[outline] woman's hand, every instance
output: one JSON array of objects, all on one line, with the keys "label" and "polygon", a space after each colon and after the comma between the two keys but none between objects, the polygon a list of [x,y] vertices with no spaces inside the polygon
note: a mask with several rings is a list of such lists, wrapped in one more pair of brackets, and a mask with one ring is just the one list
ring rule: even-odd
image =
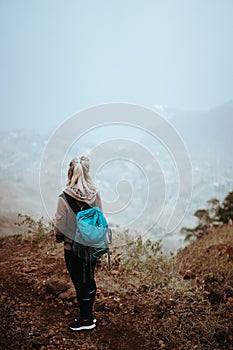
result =
[{"label": "woman's hand", "polygon": [[64,241],[64,234],[58,230],[56,226],[55,226],[54,230],[55,238],[56,243],[60,243]]}]

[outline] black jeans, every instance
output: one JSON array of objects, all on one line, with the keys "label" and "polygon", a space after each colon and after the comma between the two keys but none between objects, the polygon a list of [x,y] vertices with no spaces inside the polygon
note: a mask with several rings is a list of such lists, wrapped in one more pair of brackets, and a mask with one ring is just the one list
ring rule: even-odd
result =
[{"label": "black jeans", "polygon": [[96,258],[94,261],[85,263],[85,260],[81,259],[73,254],[73,250],[68,250],[66,249],[64,250],[66,266],[71,278],[75,288],[79,307],[80,311],[80,316],[84,319],[92,319],[92,311],[96,293],[96,285],[94,277],[94,272],[96,264]]}]

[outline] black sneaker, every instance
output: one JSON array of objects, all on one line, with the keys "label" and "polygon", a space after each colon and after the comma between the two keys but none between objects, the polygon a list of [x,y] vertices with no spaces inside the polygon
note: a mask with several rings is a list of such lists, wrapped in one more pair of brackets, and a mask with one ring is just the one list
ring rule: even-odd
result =
[{"label": "black sneaker", "polygon": [[[83,319],[82,318],[81,315],[77,314],[75,317],[75,321],[79,321]],[[92,316],[92,318],[90,318],[94,321],[92,322],[95,323],[97,322],[97,319]]]},{"label": "black sneaker", "polygon": [[79,330],[88,330],[92,329],[96,326],[92,319],[90,320],[82,320],[80,317],[80,319],[73,322],[69,325],[69,328],[72,330],[78,331]]}]

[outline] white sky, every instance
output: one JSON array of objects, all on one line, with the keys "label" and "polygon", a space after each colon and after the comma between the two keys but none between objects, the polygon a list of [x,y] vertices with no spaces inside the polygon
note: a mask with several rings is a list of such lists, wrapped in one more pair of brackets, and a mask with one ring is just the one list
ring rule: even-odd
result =
[{"label": "white sky", "polygon": [[69,116],[84,108],[97,104],[112,102],[127,102],[139,104],[152,108],[155,104],[186,109],[207,109],[226,102],[233,98],[233,0],[227,0],[94,0],[90,1],[68,0],[0,0],[0,104],[1,126],[0,131],[18,128],[29,128],[43,132],[50,131]]}]

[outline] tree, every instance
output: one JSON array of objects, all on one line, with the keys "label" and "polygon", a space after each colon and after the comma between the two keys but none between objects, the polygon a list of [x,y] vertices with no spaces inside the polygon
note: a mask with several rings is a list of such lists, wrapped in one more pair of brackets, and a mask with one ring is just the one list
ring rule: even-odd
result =
[{"label": "tree", "polygon": [[185,240],[189,240],[194,237],[200,237],[208,231],[208,227],[213,223],[229,223],[229,219],[233,221],[233,191],[228,193],[228,194],[223,201],[221,205],[218,199],[213,198],[207,201],[207,209],[198,209],[194,214],[199,220],[198,224],[195,228],[189,229],[191,228],[184,227],[181,229],[181,233],[186,234]]},{"label": "tree", "polygon": [[207,205],[208,209],[209,217],[214,220],[218,220],[218,216],[217,216],[220,205],[220,203],[218,199],[214,198],[207,200]]},{"label": "tree", "polygon": [[228,223],[230,219],[233,220],[233,191],[231,192],[229,192],[227,196],[225,198],[222,204],[222,205],[219,206],[217,214],[219,218],[219,222],[220,221],[224,223]]},{"label": "tree", "polygon": [[209,223],[211,221],[208,210],[204,209],[200,209],[198,210],[194,213],[194,217],[195,215],[199,220],[200,224],[204,225],[205,224]]}]

